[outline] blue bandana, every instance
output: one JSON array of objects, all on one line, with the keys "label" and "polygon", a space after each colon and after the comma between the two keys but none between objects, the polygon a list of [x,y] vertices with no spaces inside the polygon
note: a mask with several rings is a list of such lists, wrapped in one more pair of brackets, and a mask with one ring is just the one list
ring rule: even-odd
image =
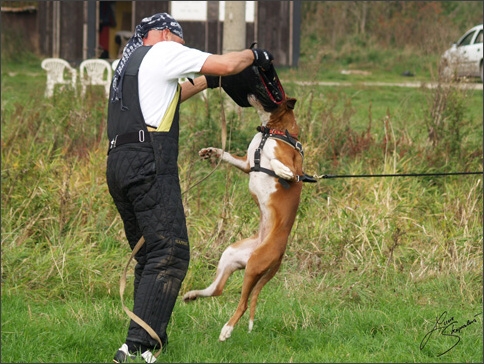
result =
[{"label": "blue bandana", "polygon": [[169,29],[174,34],[183,39],[183,32],[179,23],[167,13],[158,13],[144,19],[135,27],[135,32],[126,45],[123,51],[123,55],[115,71],[112,83],[111,101],[114,102],[121,99],[122,101],[122,83],[126,66],[130,56],[135,50],[143,45],[142,39],[145,37],[150,30],[158,30]]}]

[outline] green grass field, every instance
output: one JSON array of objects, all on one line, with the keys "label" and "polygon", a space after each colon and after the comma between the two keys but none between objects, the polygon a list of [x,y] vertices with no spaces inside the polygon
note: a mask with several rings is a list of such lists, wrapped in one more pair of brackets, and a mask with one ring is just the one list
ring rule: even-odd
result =
[{"label": "green grass field", "polygon": [[[247,334],[248,316],[243,317],[227,342],[218,342],[219,331],[238,305],[243,272],[234,273],[221,297],[201,299],[188,304],[177,302],[169,329],[170,343],[158,361],[184,362],[482,362],[482,274],[483,212],[482,175],[467,176],[320,179],[317,184],[306,184],[281,270],[261,292],[253,332]],[[101,90],[91,90],[83,100],[67,90],[47,100],[43,98],[45,77],[36,58],[28,58],[21,62],[2,62],[2,334],[1,362],[111,362],[114,353],[124,340],[128,323],[119,299],[119,278],[129,255],[122,224],[109,195],[104,177],[107,143],[105,132],[106,101]],[[482,171],[483,112],[481,91],[462,90],[455,85],[438,89],[352,86],[344,87],[302,86],[296,84],[309,68],[299,74],[294,70],[280,70],[287,94],[299,98],[295,108],[305,151],[305,171],[310,174],[352,175],[357,174],[453,172]],[[218,91],[210,91],[207,102],[197,97],[182,105],[182,126],[179,165],[192,253],[190,268],[180,294],[210,284],[223,248],[257,230],[258,213],[247,189],[247,176],[223,164],[205,181],[192,187],[211,172],[214,165],[197,157],[200,147],[221,146],[220,128],[221,106]],[[225,108],[229,132],[228,151],[243,154],[259,122],[253,109],[233,110]],[[324,73],[309,71],[307,80],[328,80]],[[337,66],[326,71],[338,78]],[[126,293],[129,306],[132,286]]]},{"label": "green grass field", "polygon": [[[462,296],[456,297],[462,285],[458,278],[429,278],[416,282],[399,275],[362,277],[358,272],[295,277],[294,271],[285,267],[264,290],[260,302],[254,330],[247,334],[247,319],[242,319],[229,340],[223,343],[218,342],[219,330],[237,303],[238,289],[234,287],[218,298],[210,298],[187,305],[180,302],[176,305],[169,332],[171,342],[161,360],[170,362],[479,362],[482,355],[482,314],[478,292],[467,292],[465,302]],[[126,321],[117,299],[110,297],[87,299],[52,300],[43,304],[33,301],[28,294],[11,295],[2,296],[2,362],[110,362],[113,347],[122,342]],[[421,351],[422,340],[434,327],[437,317],[447,310],[447,319],[454,317],[456,329],[476,317],[477,321],[459,332],[458,337],[444,336],[440,330],[434,333]],[[241,277],[234,277],[239,283]],[[438,356],[451,348],[448,353]]]}]

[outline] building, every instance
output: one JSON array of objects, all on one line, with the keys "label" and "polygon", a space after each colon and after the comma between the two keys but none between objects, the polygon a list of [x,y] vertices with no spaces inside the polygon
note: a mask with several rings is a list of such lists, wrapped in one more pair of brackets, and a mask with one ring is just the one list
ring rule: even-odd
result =
[{"label": "building", "polygon": [[[186,45],[213,53],[222,53],[223,26],[225,1],[39,1],[34,8],[37,33],[34,39],[34,50],[46,57],[60,57],[76,65],[86,58],[106,58],[112,60],[117,58],[136,25],[146,16],[160,12],[168,12],[178,20],[184,30]],[[247,48],[252,42],[257,41],[257,46],[271,51],[275,58],[275,64],[281,66],[297,66],[300,46],[300,1],[246,1],[246,32]],[[21,13],[5,8],[2,2],[2,29],[6,20],[10,28],[15,28],[15,24],[21,24]],[[32,6],[24,13],[32,17]]]}]

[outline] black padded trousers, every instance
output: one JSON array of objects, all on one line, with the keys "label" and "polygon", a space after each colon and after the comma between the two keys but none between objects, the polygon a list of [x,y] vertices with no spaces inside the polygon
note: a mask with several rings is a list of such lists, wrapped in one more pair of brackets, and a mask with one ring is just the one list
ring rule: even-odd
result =
[{"label": "black padded trousers", "polygon": [[[145,243],[135,257],[137,263],[135,268],[134,303],[133,312],[142,319],[158,334],[164,346],[168,341],[166,331],[182,282],[188,269],[190,254],[184,211],[182,203],[175,155],[169,156],[170,150],[166,148],[162,160],[156,155],[150,142],[118,146],[109,153],[107,165],[107,181],[110,193],[124,223],[125,233],[132,250],[142,235],[145,239]],[[131,320],[128,331],[127,340],[153,348],[157,347],[157,342],[140,326]]]}]

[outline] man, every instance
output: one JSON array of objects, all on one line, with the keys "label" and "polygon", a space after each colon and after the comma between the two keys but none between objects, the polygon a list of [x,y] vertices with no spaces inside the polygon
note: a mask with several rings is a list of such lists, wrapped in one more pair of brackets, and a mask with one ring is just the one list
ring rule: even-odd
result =
[{"label": "man", "polygon": [[[168,341],[166,330],[182,282],[189,265],[189,244],[177,169],[179,125],[179,104],[207,87],[213,88],[218,86],[218,77],[239,73],[251,65],[268,69],[273,59],[269,52],[258,49],[251,49],[220,55],[211,54],[184,46],[182,27],[168,13],[159,13],[143,19],[136,28],[135,33],[126,46],[113,78],[108,109],[108,136],[110,143],[107,164],[107,181],[110,193],[123,221],[126,235],[131,248],[135,247],[140,238],[144,236],[145,242],[135,256],[134,306],[133,312],[155,331],[164,348]],[[125,362],[139,352],[146,362],[152,362],[156,360],[151,351],[159,347],[158,342],[144,329],[132,320],[129,327],[126,341],[114,356],[114,362]],[[194,79],[179,85],[177,80],[183,77]],[[194,78],[197,73],[207,75]]]}]

